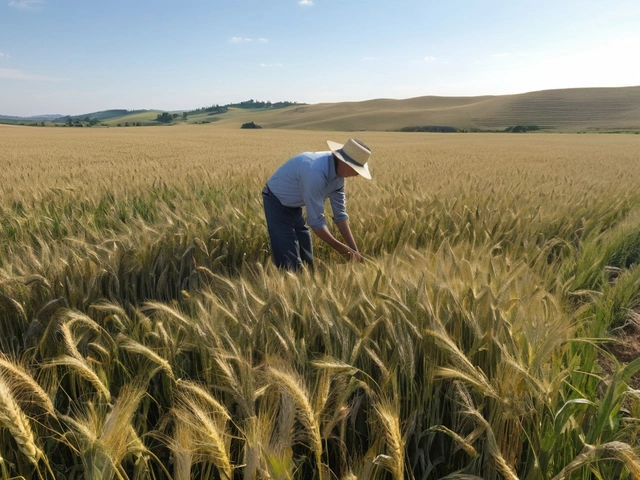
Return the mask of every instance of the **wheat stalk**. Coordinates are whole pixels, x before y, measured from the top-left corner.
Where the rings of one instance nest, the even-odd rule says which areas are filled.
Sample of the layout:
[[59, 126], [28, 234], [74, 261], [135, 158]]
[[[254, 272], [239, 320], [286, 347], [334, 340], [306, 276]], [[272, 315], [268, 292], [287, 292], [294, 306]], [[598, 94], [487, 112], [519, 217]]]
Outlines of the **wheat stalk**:
[[190, 381], [179, 379], [176, 382], [176, 386], [181, 390], [177, 393], [187, 399], [191, 399], [203, 405], [207, 410], [211, 409], [215, 415], [220, 416], [225, 422], [232, 420], [226, 407], [221, 403], [202, 386]]
[[7, 384], [12, 385], [19, 391], [28, 391], [36, 400], [38, 404], [44, 408], [50, 415], [55, 415], [55, 411], [51, 399], [37, 381], [33, 377], [32, 375], [21, 366], [11, 361], [2, 354], [0, 354], [0, 368], [2, 368], [10, 375], [15, 379]]
[[405, 478], [404, 459], [404, 451], [405, 443], [402, 435], [399, 417], [398, 407], [392, 405], [389, 400], [380, 400], [375, 403], [375, 408], [377, 416], [380, 422], [385, 441], [387, 454], [379, 455], [375, 463], [382, 465], [392, 474], [393, 478], [398, 479]]
[[174, 414], [177, 422], [183, 423], [189, 430], [191, 438], [189, 442], [193, 445], [194, 452], [200, 456], [211, 460], [219, 471], [220, 475], [229, 480], [232, 478], [232, 473], [233, 467], [229, 458], [228, 447], [226, 440], [226, 434], [211, 418], [201, 407], [196, 404], [186, 404], [183, 400], [180, 405], [174, 409]]
[[43, 456], [42, 450], [37, 446], [35, 437], [27, 417], [19, 406], [5, 382], [4, 378], [0, 375], [0, 426], [7, 428], [16, 442], [20, 450], [31, 463], [37, 466], [39, 461]]
[[311, 446], [315, 456], [316, 462], [316, 466], [320, 480], [322, 480], [322, 462], [321, 462], [323, 447], [318, 422], [307, 391], [300, 380], [295, 374], [269, 366], [265, 372], [276, 388], [278, 388], [284, 393], [290, 396], [298, 412], [298, 417], [305, 429], [308, 436], [311, 441]]
[[174, 375], [171, 363], [159, 355], [149, 348], [119, 333], [117, 340], [120, 348], [128, 352], [141, 355], [157, 365], [171, 378], [173, 379]]
[[111, 396], [109, 389], [98, 376], [84, 361], [72, 356], [65, 355], [49, 361], [41, 366], [41, 368], [46, 369], [59, 366], [69, 367], [73, 371], [77, 373], [95, 387], [97, 391], [103, 395], [106, 400], [110, 400]]
[[119, 465], [127, 452], [133, 447], [137, 448], [140, 442], [132, 426], [133, 417], [146, 391], [146, 384], [140, 381], [126, 384], [120, 389], [118, 396], [112, 409], [105, 419], [102, 430], [98, 439], [104, 450], [108, 452], [113, 465]]

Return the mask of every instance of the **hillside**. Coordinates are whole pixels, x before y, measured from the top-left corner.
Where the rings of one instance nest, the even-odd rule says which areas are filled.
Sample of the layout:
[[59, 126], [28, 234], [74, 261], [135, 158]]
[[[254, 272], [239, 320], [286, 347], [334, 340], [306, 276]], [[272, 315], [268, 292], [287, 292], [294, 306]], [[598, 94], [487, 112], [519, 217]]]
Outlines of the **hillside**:
[[[410, 127], [452, 127], [457, 130], [478, 131], [501, 131], [514, 126], [535, 126], [542, 130], [560, 132], [606, 132], [627, 131], [640, 132], [640, 86], [612, 88], [592, 88], [549, 90], [501, 96], [451, 97], [428, 96], [405, 99], [378, 99], [356, 102], [326, 103], [309, 105], [303, 104], [281, 107], [269, 103], [270, 108], [260, 108], [261, 102], [254, 102], [259, 108], [246, 108], [249, 102], [224, 106], [224, 113], [210, 112], [205, 109], [187, 112], [187, 123], [194, 124], [212, 123], [229, 128], [238, 128], [244, 123], [253, 122], [265, 128], [341, 131], [396, 131]], [[55, 123], [62, 124], [71, 121], [88, 124], [88, 117], [103, 126], [164, 125], [155, 119], [163, 110], [108, 110], [69, 117], [56, 116]], [[35, 118], [0, 117], [0, 123], [36, 124]], [[182, 111], [171, 113], [176, 117], [174, 123], [183, 123]]]
[[137, 123], [148, 125], [156, 124], [154, 121], [158, 115], [162, 113], [160, 110], [137, 110], [139, 111], [130, 112], [109, 118], [101, 121], [102, 124], [110, 126], [114, 126], [130, 124], [133, 125]]
[[253, 121], [266, 128], [278, 128], [355, 131], [362, 130], [382, 131], [397, 130], [411, 126], [452, 126], [458, 129], [476, 130], [502, 130], [513, 125], [536, 125], [545, 130], [562, 131], [640, 131], [640, 86], [632, 87], [550, 90], [513, 95], [466, 97], [447, 97], [427, 96], [400, 100], [380, 99], [358, 102], [329, 103], [291, 107], [274, 111], [244, 111], [232, 110], [218, 117], [218, 125], [232, 125]]

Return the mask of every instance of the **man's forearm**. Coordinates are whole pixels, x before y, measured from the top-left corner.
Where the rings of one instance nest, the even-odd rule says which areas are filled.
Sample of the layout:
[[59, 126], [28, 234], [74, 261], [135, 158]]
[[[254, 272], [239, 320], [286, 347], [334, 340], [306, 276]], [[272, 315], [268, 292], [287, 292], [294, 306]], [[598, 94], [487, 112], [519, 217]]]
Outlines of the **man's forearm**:
[[314, 233], [339, 253], [346, 261], [353, 261], [362, 262], [363, 260], [356, 247], [349, 229], [348, 235], [350, 238], [353, 246], [343, 244], [343, 243], [338, 240], [331, 234], [326, 225], [319, 229], [313, 229]]
[[317, 229], [313, 229], [313, 232], [322, 240], [330, 246], [340, 254], [344, 255], [352, 249], [349, 246], [344, 244], [334, 237], [331, 233], [326, 225], [321, 228]]
[[352, 250], [358, 251], [357, 245], [350, 229], [349, 221], [348, 219], [341, 222], [336, 223], [336, 225], [339, 229], [340, 233], [347, 244]]

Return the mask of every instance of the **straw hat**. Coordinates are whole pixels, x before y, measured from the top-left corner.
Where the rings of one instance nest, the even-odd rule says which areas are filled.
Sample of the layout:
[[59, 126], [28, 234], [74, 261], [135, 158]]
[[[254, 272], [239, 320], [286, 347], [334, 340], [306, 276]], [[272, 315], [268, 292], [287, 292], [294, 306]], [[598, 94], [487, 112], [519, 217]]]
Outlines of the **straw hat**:
[[371, 175], [367, 163], [371, 153], [370, 149], [363, 143], [351, 137], [344, 145], [331, 141], [327, 141], [328, 146], [336, 157], [343, 162], [347, 164], [352, 168], [360, 175], [367, 179], [371, 179]]

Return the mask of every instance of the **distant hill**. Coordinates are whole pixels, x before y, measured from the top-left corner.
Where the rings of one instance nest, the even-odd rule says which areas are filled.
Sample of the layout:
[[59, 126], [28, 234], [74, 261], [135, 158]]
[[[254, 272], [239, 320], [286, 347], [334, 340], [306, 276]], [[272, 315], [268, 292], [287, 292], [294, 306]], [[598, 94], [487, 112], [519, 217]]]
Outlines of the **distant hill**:
[[518, 126], [536, 127], [531, 129], [558, 131], [640, 131], [640, 86], [633, 87], [548, 90], [514, 95], [463, 97], [449, 97], [427, 96], [400, 100], [388, 99], [379, 99], [357, 102], [329, 103], [290, 107], [275, 111], [261, 111], [244, 112], [236, 110], [220, 116], [217, 124], [240, 124], [252, 121], [266, 128], [279, 128], [352, 131], [364, 130], [377, 131], [392, 131], [415, 127], [452, 127], [457, 130], [499, 131]]
[[0, 121], [54, 121], [64, 116], [63, 115], [53, 114], [42, 114], [44, 115], [39, 115], [27, 117], [10, 116], [4, 115], [0, 115]]
[[[286, 102], [277, 103], [250, 101], [189, 111], [171, 112], [176, 121], [166, 123], [208, 123], [233, 128], [252, 122], [264, 128], [273, 128], [346, 131], [425, 131], [430, 132], [467, 131], [530, 131], [585, 132], [640, 131], [640, 86], [612, 88], [592, 88], [547, 90], [513, 95], [462, 97], [425, 96], [407, 99], [376, 99], [357, 102], [325, 103], [309, 105]], [[72, 122], [87, 123], [90, 118], [94, 124], [116, 126], [158, 125], [157, 117], [164, 113], [158, 110], [107, 110], [68, 117], [59, 115], [24, 118], [0, 116], [0, 122], [13, 123], [21, 121], [52, 121], [61, 124]]]
[[60, 123], [68, 122], [70, 118], [72, 121], [82, 121], [88, 118], [93, 119], [100, 121], [108, 120], [114, 118], [121, 117], [129, 115], [135, 115], [149, 111], [147, 110], [136, 110], [114, 109], [109, 110], [95, 112], [80, 115], [68, 116], [63, 116], [57, 119], [56, 122], [62, 122]]

